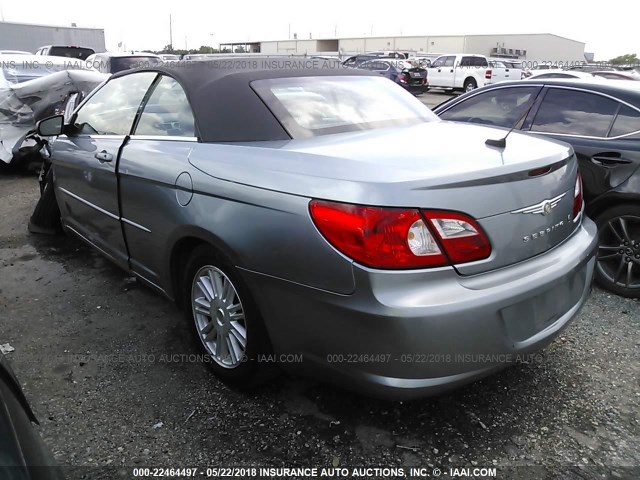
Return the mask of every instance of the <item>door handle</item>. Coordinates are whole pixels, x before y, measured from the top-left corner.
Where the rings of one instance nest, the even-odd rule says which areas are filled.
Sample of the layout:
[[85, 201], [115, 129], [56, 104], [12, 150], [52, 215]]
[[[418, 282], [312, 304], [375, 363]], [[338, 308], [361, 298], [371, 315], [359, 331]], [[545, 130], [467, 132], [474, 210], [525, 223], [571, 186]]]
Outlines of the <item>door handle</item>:
[[592, 156], [591, 161], [595, 164], [601, 166], [608, 167], [612, 167], [618, 165], [623, 165], [632, 163], [632, 161], [628, 159], [623, 157], [619, 152], [604, 152]]
[[100, 152], [99, 152], [94, 155], [96, 159], [98, 159], [101, 163], [110, 162], [113, 160], [113, 155], [104, 150]]

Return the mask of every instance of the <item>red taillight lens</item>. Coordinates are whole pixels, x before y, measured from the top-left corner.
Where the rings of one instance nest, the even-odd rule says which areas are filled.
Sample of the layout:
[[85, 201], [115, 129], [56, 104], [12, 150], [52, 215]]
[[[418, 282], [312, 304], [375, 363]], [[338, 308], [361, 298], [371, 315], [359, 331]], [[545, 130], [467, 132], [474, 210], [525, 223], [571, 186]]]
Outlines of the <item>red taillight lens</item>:
[[399, 81], [404, 84], [408, 83], [407, 76], [404, 74], [400, 74], [399, 77]]
[[491, 246], [486, 236], [479, 225], [472, 219], [466, 215], [454, 212], [424, 211], [423, 213], [429, 220], [435, 229], [446, 254], [453, 263], [463, 263], [480, 260], [488, 257], [491, 253]]
[[486, 70], [485, 77], [487, 79], [491, 79], [492, 75], [492, 70], [488, 69], [490, 70]]
[[[320, 232], [336, 249], [361, 264], [377, 268], [420, 268], [441, 266], [451, 263], [465, 263], [489, 257], [492, 247], [477, 222], [467, 216], [459, 213], [435, 211], [421, 212], [415, 209], [387, 208], [362, 206], [314, 200], [310, 204], [311, 216]], [[445, 249], [446, 255], [441, 251], [441, 246]]]
[[310, 213], [317, 227], [324, 237], [339, 251], [363, 265], [380, 268], [416, 268], [446, 265], [446, 260], [418, 210], [361, 206], [314, 200], [310, 204]]
[[577, 222], [583, 210], [583, 206], [584, 202], [583, 197], [583, 189], [581, 176], [578, 171], [574, 192], [573, 214], [573, 218], [574, 222]]

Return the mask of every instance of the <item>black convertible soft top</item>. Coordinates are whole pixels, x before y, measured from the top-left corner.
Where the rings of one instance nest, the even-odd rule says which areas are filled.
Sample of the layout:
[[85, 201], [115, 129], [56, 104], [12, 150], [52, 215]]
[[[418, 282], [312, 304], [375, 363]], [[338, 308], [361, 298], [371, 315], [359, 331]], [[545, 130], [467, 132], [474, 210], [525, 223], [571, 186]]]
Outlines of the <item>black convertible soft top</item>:
[[299, 57], [278, 57], [262, 58], [250, 57], [245, 59], [239, 58], [230, 58], [172, 62], [166, 65], [146, 67], [120, 72], [112, 76], [112, 79], [144, 71], [155, 71], [172, 77], [181, 84], [189, 100], [195, 117], [196, 128], [202, 142], [238, 142], [287, 140], [291, 138], [286, 131], [249, 84], [255, 80], [279, 78], [325, 76], [367, 76], [376, 75], [365, 71], [341, 67], [337, 61]]

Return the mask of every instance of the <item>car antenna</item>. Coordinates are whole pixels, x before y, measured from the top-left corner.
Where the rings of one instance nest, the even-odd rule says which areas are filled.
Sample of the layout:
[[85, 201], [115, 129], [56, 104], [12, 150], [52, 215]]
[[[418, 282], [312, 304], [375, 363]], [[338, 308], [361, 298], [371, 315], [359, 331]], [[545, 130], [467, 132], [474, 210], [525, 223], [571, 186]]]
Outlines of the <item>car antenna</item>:
[[532, 102], [525, 112], [520, 116], [511, 128], [503, 138], [499, 139], [487, 139], [485, 142], [486, 145], [500, 148], [504, 149], [506, 146], [506, 140], [507, 138], [517, 126], [528, 114], [532, 108], [535, 102]]

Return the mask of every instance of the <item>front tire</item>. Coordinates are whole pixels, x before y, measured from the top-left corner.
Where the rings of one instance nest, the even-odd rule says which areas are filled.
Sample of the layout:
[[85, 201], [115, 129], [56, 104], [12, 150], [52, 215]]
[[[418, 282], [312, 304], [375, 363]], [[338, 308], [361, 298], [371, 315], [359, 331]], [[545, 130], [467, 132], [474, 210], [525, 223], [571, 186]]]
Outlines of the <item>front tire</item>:
[[634, 298], [640, 298], [640, 205], [627, 204], [614, 207], [607, 210], [598, 215], [595, 220], [598, 227], [599, 239], [598, 259], [595, 271], [595, 278], [597, 283], [604, 288], [620, 296]]
[[252, 388], [262, 383], [266, 377], [265, 363], [260, 363], [258, 357], [271, 351], [266, 332], [257, 307], [248, 289], [235, 269], [207, 246], [204, 245], [195, 249], [185, 270], [183, 296], [186, 320], [197, 344], [204, 354], [208, 364], [218, 378], [231, 385], [241, 388]]

